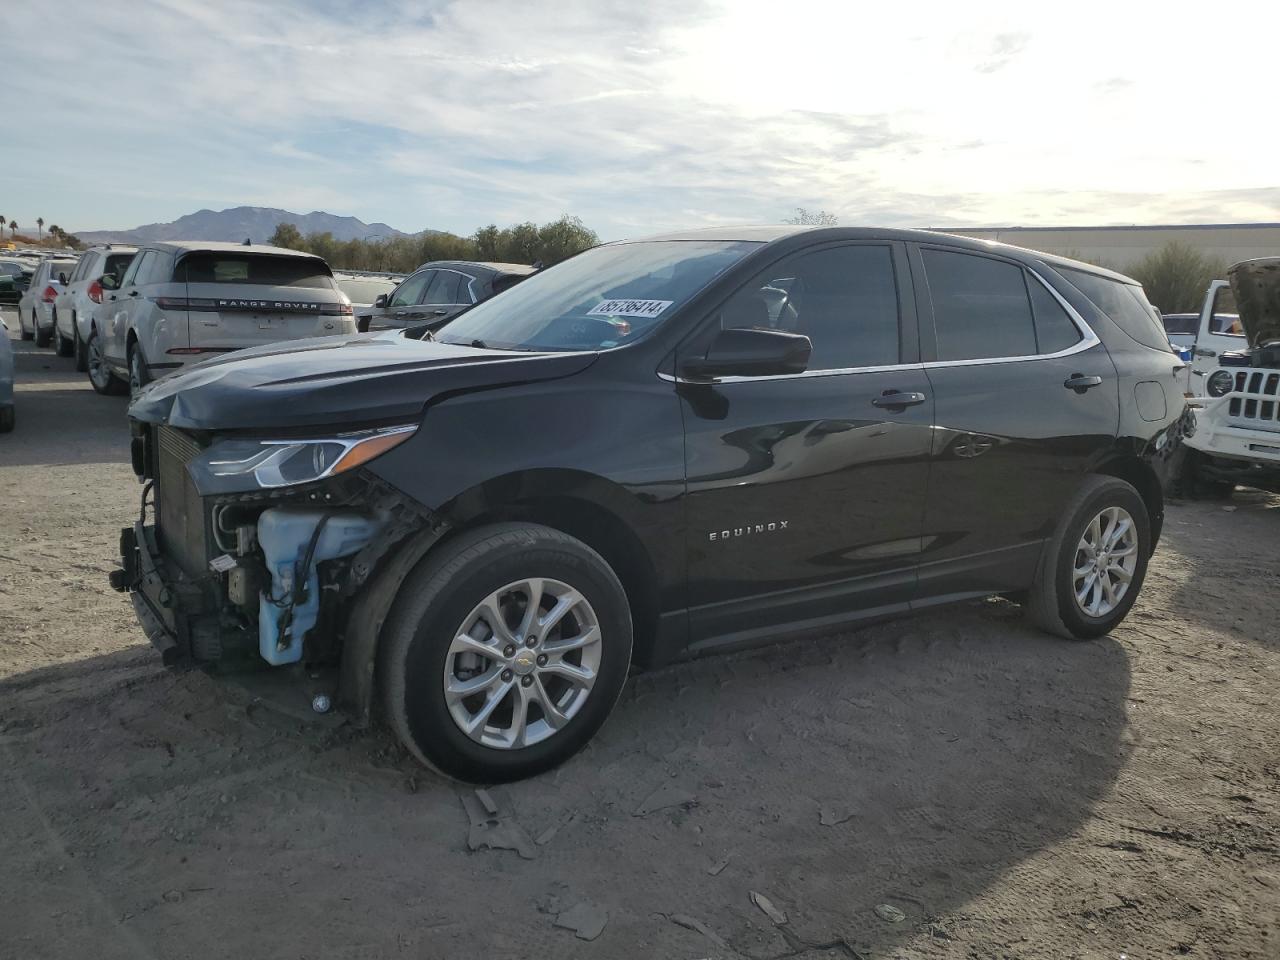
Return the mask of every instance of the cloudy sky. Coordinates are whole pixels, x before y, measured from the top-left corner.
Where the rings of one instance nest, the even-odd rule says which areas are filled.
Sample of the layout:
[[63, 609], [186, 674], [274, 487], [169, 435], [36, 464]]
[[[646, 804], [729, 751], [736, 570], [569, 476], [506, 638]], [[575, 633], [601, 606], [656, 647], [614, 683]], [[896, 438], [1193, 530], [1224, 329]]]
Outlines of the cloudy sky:
[[434, 0], [4, 0], [5, 48], [0, 77], [7, 104], [19, 105], [0, 130], [0, 211], [24, 224], [39, 216], [70, 229], [121, 228], [241, 204], [348, 214], [410, 230], [431, 227], [469, 233], [479, 225], [579, 215], [607, 239], [717, 222], [777, 222], [799, 206], [829, 210], [845, 224], [956, 225], [1161, 223], [1280, 220], [1280, 133], [1274, 51], [1280, 4], [1181, 5], [915, 2], [871, 5], [839, 0], [558, 0]]

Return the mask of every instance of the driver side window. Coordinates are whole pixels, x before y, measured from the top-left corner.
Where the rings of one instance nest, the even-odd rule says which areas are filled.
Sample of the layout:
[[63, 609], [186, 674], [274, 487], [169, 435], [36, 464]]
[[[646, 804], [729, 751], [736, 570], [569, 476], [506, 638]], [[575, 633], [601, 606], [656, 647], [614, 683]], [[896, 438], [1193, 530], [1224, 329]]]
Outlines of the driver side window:
[[396, 289], [388, 305], [393, 308], [414, 305], [420, 302], [425, 288], [434, 275], [435, 270], [425, 270], [409, 277]]
[[899, 362], [899, 310], [891, 248], [886, 245], [871, 244], [832, 247], [796, 254], [761, 272], [730, 299], [721, 311], [720, 328], [764, 328], [804, 334], [810, 338], [813, 348], [808, 370], [823, 370], [892, 365]]
[[129, 286], [134, 283], [135, 278], [139, 272], [140, 266], [144, 260], [155, 255], [150, 250], [136, 254], [130, 263], [119, 285], [122, 288]]

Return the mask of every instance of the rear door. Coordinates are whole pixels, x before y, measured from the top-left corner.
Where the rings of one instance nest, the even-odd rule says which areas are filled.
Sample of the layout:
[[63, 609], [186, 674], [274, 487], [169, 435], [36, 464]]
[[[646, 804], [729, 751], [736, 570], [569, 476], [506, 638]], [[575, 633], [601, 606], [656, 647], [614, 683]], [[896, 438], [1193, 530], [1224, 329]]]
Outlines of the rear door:
[[158, 253], [152, 250], [142, 250], [132, 258], [122, 278], [118, 289], [109, 292], [104, 301], [104, 329], [102, 336], [104, 358], [112, 365], [123, 368], [126, 362], [125, 357], [128, 330], [132, 321], [131, 315], [138, 304], [141, 293], [136, 280], [143, 268], [153, 263]]
[[1119, 414], [1117, 374], [1106, 348], [1051, 285], [1017, 262], [992, 255], [926, 245], [913, 249], [912, 260], [921, 310], [921, 345], [936, 412], [923, 534], [925, 545], [920, 572], [921, 599], [994, 593], [1025, 588], [1031, 579], [1043, 540], [1051, 534], [1062, 510], [1088, 470], [1115, 443]]
[[445, 321], [472, 304], [470, 290], [475, 281], [475, 277], [450, 269], [441, 268], [436, 270], [435, 275], [425, 293], [423, 303], [423, 319], [430, 321]]
[[247, 252], [195, 251], [179, 260], [175, 280], [183, 281], [190, 319], [190, 345], [191, 349], [232, 350], [270, 342], [339, 333], [348, 328], [342, 319], [350, 314], [350, 306], [337, 289], [328, 266], [321, 258]]

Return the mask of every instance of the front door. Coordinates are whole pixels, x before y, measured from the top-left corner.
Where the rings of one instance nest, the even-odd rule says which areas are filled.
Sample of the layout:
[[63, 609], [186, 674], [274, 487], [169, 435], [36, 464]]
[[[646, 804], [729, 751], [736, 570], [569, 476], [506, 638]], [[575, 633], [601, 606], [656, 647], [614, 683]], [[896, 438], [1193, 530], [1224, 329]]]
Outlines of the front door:
[[1248, 346], [1232, 289], [1226, 280], [1216, 280], [1211, 283], [1201, 314], [1193, 350], [1190, 390], [1194, 396], [1205, 396], [1209, 376], [1220, 368], [1221, 353], [1246, 350]]
[[694, 648], [765, 637], [780, 624], [817, 628], [847, 620], [859, 612], [904, 610], [914, 592], [932, 421], [932, 397], [918, 358], [917, 332], [904, 247], [888, 243], [848, 243], [822, 246], [787, 256], [739, 289], [680, 350], [682, 357], [702, 354], [719, 328], [768, 327], [806, 334], [814, 346], [808, 370], [798, 375], [724, 378], [710, 383], [677, 382], [685, 426], [691, 642]]
[[1113, 445], [1119, 417], [1117, 376], [1108, 352], [1087, 327], [1073, 318], [1064, 300], [1022, 265], [999, 257], [925, 246], [914, 260], [925, 364], [935, 404], [935, 425], [919, 592], [925, 598], [986, 594], [1024, 588], [1030, 583], [1041, 548], [1091, 464]]

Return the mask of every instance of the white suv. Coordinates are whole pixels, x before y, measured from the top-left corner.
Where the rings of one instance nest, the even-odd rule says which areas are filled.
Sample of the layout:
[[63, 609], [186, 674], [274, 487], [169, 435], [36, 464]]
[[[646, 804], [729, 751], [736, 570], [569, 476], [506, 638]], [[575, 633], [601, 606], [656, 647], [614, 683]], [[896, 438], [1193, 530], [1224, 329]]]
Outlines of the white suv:
[[93, 318], [85, 340], [89, 381], [100, 394], [137, 392], [143, 385], [188, 363], [251, 346], [299, 338], [355, 333], [352, 304], [338, 288], [328, 264], [320, 257], [290, 249], [245, 244], [173, 241], [148, 243], [140, 248], [117, 284], [109, 273], [102, 278], [103, 304]]
[[56, 351], [61, 356], [75, 356], [77, 371], [84, 372], [88, 369], [85, 345], [91, 325], [103, 302], [104, 292], [101, 282], [104, 275], [111, 274], [118, 283], [137, 250], [133, 245], [107, 244], [93, 247], [85, 251], [75, 269], [67, 278], [63, 289], [56, 298], [54, 314]]
[[[1280, 492], [1280, 257], [1243, 261], [1228, 269], [1229, 282], [1216, 281], [1209, 294], [1219, 304], [1229, 295], [1237, 328], [1218, 333], [1233, 349], [1209, 354], [1217, 368], [1206, 368], [1203, 381], [1205, 395], [1192, 401], [1193, 426], [1183, 442], [1188, 449], [1178, 480], [1188, 495], [1229, 495], [1237, 483]], [[1197, 341], [1197, 349], [1209, 349]]]

